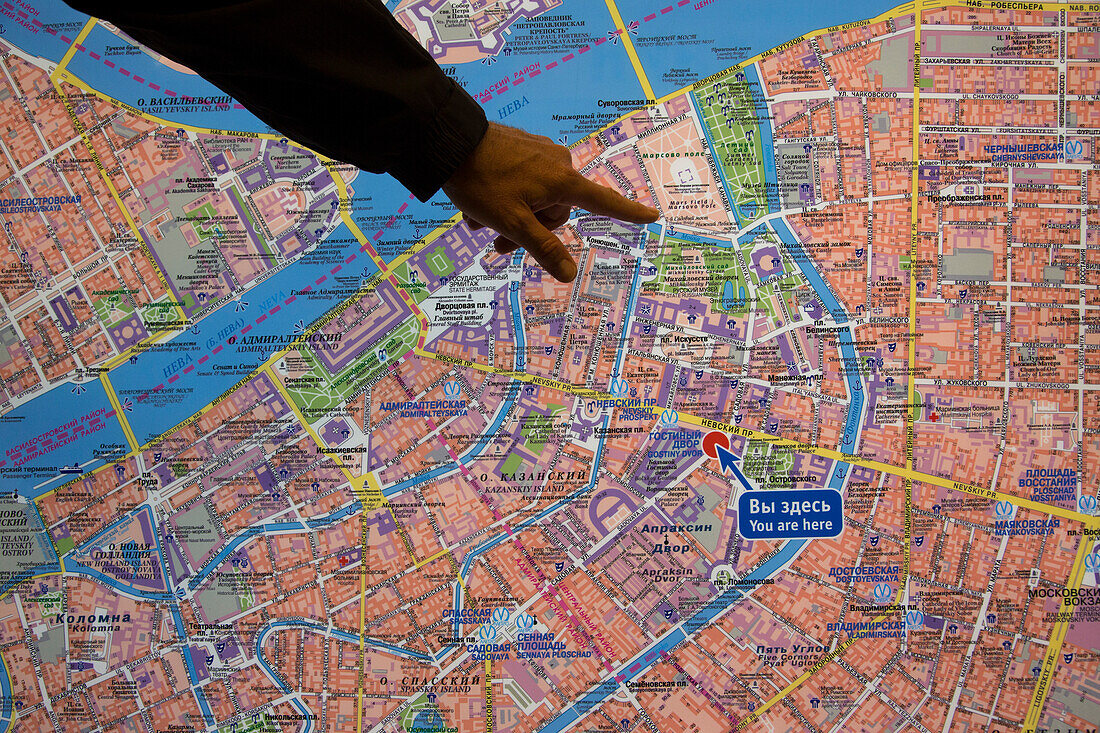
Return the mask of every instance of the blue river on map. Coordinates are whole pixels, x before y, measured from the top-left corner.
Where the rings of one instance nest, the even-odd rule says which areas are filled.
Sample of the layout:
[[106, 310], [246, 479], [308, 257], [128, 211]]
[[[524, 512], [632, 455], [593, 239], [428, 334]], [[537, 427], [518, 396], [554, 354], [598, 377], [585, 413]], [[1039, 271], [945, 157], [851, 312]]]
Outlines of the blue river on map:
[[[359, 278], [369, 278], [378, 271], [372, 260], [360, 251], [345, 224], [337, 228], [329, 239], [347, 240], [331, 259], [307, 255], [246, 293], [240, 305], [230, 300], [195, 326], [161, 347], [154, 347], [108, 373], [118, 399], [130, 407], [123, 412], [141, 445], [192, 415], [242, 378], [242, 368], [260, 364], [276, 347], [260, 352], [240, 352], [228, 344], [216, 355], [211, 351], [247, 324], [253, 324], [248, 336], [286, 336], [297, 322], [308, 325], [337, 304], [333, 299], [299, 296], [290, 307], [284, 301], [307, 284], [317, 289], [316, 280], [324, 275], [331, 284], [334, 264], [354, 255], [353, 262], [345, 266], [358, 286]], [[51, 409], [43, 410], [39, 399], [25, 404], [8, 414], [0, 427], [0, 445], [12, 446], [98, 408], [112, 409], [100, 382], [96, 381], [83, 394], [70, 394], [68, 384], [57, 388], [66, 392], [63, 400], [49, 394]], [[102, 442], [127, 443], [116, 418], [105, 419], [107, 427], [26, 463], [26, 467], [80, 464], [93, 459]], [[163, 402], [156, 396], [143, 401], [138, 397], [162, 382], [172, 392], [170, 401]], [[255, 320], [277, 305], [284, 310], [258, 324]], [[34, 490], [36, 496], [52, 488], [57, 481]], [[30, 486], [19, 486], [21, 494], [32, 495]], [[167, 381], [174, 374], [182, 375], [174, 384]], [[199, 366], [199, 358], [209, 355], [209, 360]], [[190, 374], [182, 373], [187, 366], [196, 367]]]
[[[848, 387], [850, 402], [845, 425], [843, 444], [836, 449], [849, 453], [854, 452], [861, 427], [865, 397], [857, 367], [861, 362], [855, 350], [850, 327], [837, 331], [837, 343], [843, 359], [843, 370]], [[782, 218], [777, 218], [770, 222], [826, 309], [838, 325], [847, 323], [849, 319], [846, 312], [833, 294], [831, 289], [818, 272], [798, 240]], [[850, 464], [837, 462], [829, 482], [830, 488], [842, 490]]]
[[[784, 4], [787, 13], [778, 16], [775, 4], [717, 1], [706, 5], [694, 1], [637, 28], [635, 46], [657, 96], [685, 86], [683, 80], [661, 76], [660, 71], [680, 66], [699, 78], [725, 69], [742, 59], [723, 57], [714, 47], [742, 49], [746, 58], [809, 31], [871, 17], [891, 7], [891, 3], [856, 0]], [[490, 118], [556, 136], [552, 115], [598, 111], [600, 100], [645, 97], [618, 43], [605, 43], [498, 95], [485, 105]], [[329, 270], [331, 263], [299, 261], [246, 294], [247, 306], [239, 312], [231, 302], [203, 320], [195, 331], [176, 338], [195, 341], [195, 347], [184, 351], [152, 350], [109, 374], [116, 393], [140, 393], [165, 380], [165, 369], [185, 355], [195, 364], [213, 335], [240, 323], [253, 323], [262, 310]], [[215, 87], [196, 76], [171, 70], [143, 54], [110, 57], [132, 75], [128, 77], [80, 52], [70, 61], [69, 70], [102, 92], [133, 106], [159, 92], [132, 78], [135, 73], [179, 94], [198, 97], [221, 94]], [[233, 349], [227, 348], [175, 384], [185, 387], [200, 377], [202, 388], [183, 393], [177, 401], [155, 405], [134, 400], [127, 417], [141, 442], [192, 415], [240, 378], [238, 369], [214, 369], [243, 361]], [[66, 391], [63, 400], [51, 394], [49, 411], [36, 400], [12, 412], [0, 429], [0, 445], [13, 446], [75, 417], [111, 407], [101, 384], [95, 381], [79, 394]], [[730, 588], [698, 611], [688, 622], [639, 655], [624, 672], [629, 680], [649, 669], [663, 650], [670, 650], [742, 597], [742, 591]], [[107, 419], [105, 429], [53, 451], [28, 465], [52, 466], [94, 462], [99, 445], [127, 443], [117, 421]], [[227, 109], [167, 115], [165, 119], [202, 127], [261, 132], [270, 129], [245, 109]], [[454, 68], [467, 89], [475, 94], [524, 67], [525, 58], [501, 56], [495, 64], [471, 63]], [[68, 47], [57, 36], [5, 21], [3, 40], [56, 63]], [[254, 326], [249, 335], [282, 335], [298, 319], [308, 324], [334, 305], [333, 301], [298, 298], [292, 311]], [[595, 688], [542, 730], [558, 733], [616, 691], [618, 684], [611, 680]], [[585, 32], [597, 35], [615, 28], [602, 4], [569, 1], [563, 10], [585, 24]], [[56, 2], [39, 4], [42, 23], [69, 23], [65, 36], [75, 37], [86, 17]], [[842, 308], [805, 259], [795, 256], [800, 268], [838, 324], [847, 321]], [[847, 437], [857, 436], [864, 398], [858, 376], [845, 371], [851, 397], [845, 431]], [[761, 580], [772, 575], [799, 553], [806, 541], [791, 541], [750, 576]], [[669, 0], [619, 0], [618, 7], [628, 23], [666, 6]], [[377, 211], [404, 196], [388, 180], [360, 178], [360, 194], [366, 189], [382, 199]], [[12, 720], [12, 694], [7, 668], [0, 668], [0, 725]], [[99, 27], [90, 32], [84, 46], [101, 54], [105, 45], [120, 45], [116, 36]], [[660, 36], [694, 35], [708, 41], [710, 28], [723, 28], [721, 37], [698, 45], [649, 41]], [[845, 359], [858, 363], [849, 331], [841, 331], [837, 341]], [[772, 225], [789, 249], [801, 249], [789, 230], [778, 220]], [[407, 236], [408, 220], [397, 222], [392, 237]], [[354, 266], [374, 273], [369, 258], [359, 257]], [[209, 707], [202, 695], [198, 696], [205, 718], [210, 719]], [[352, 238], [343, 225], [331, 236]], [[357, 244], [349, 244], [343, 254], [359, 254]], [[55, 486], [55, 481], [32, 492], [35, 496]], [[19, 486], [21, 494], [32, 495], [30, 486]], [[189, 654], [185, 655], [189, 673], [194, 674]], [[440, 215], [424, 206], [418, 213]], [[551, 57], [534, 55], [545, 66]]]
[[[57, 467], [79, 465], [85, 471], [91, 471], [105, 462], [96, 455], [102, 451], [112, 455], [111, 446], [126, 446], [126, 438], [116, 418], [105, 416], [113, 408], [101, 382], [96, 379], [77, 384], [65, 384], [46, 394], [11, 411], [0, 424], [0, 445], [6, 450], [48, 432], [72, 420], [102, 410], [104, 428], [26, 462], [22, 467], [27, 468], [39, 467], [52, 473]], [[5, 478], [0, 480], [0, 488], [6, 492], [16, 487], [21, 495], [34, 497], [53, 488], [57, 482], [49, 482], [34, 488], [26, 483]], [[49, 409], [43, 409], [44, 400], [49, 402]], [[0, 460], [9, 457], [0, 454]]]
[[[656, 96], [661, 96], [810, 31], [876, 16], [894, 5], [880, 0], [827, 0], [784, 4], [782, 14], [774, 3], [715, 1], [705, 4], [696, 0], [682, 7], [668, 0], [619, 0], [617, 5], [625, 22], [640, 21], [631, 37]], [[643, 99], [645, 94], [620, 43], [608, 41], [587, 51], [486, 101], [485, 108], [490, 119], [518, 125], [556, 137], [551, 116], [599, 111], [598, 100]], [[199, 97], [222, 95], [217, 88], [197, 76], [169, 69], [145, 54], [117, 55], [106, 58], [131, 73], [127, 76], [84, 53], [75, 54], [67, 68], [96, 89], [130, 105], [163, 94], [147, 86], [149, 80], [180, 95]], [[5, 21], [3, 40], [57, 63], [69, 47], [58, 36], [75, 37], [87, 17], [55, 1], [39, 4], [39, 20], [46, 24], [67, 23], [67, 31], [54, 35]], [[490, 63], [473, 62], [452, 67], [465, 87], [474, 96], [534, 62], [545, 66], [561, 56], [540, 51], [526, 51], [514, 42], [515, 52], [508, 46]], [[245, 109], [229, 109], [167, 114], [165, 119], [192, 125], [230, 130], [269, 132], [269, 128]], [[580, 24], [569, 31], [599, 39], [616, 28], [604, 3], [569, 1], [549, 13], [569, 15], [572, 21]], [[120, 39], [99, 26], [86, 37], [85, 47], [102, 55], [105, 45], [121, 46]], [[505, 37], [517, 40], [526, 34], [520, 22]], [[517, 111], [509, 112], [508, 104], [521, 102], [528, 100]], [[668, 75], [670, 69], [686, 70], [682, 75]], [[652, 13], [658, 17], [646, 23], [643, 18]], [[659, 12], [670, 5], [675, 9], [667, 13]]]
[[415, 650], [401, 648], [370, 638], [361, 638], [357, 635], [336, 628], [332, 628], [304, 619], [276, 619], [266, 624], [256, 635], [255, 648], [255, 656], [267, 675], [276, 683], [283, 692], [292, 696], [290, 701], [303, 716], [303, 726], [300, 733], [310, 733], [313, 729], [313, 720], [316, 716], [312, 713], [265, 658], [262, 648], [269, 634], [282, 629], [307, 629], [323, 635], [330, 635], [335, 638], [348, 643], [375, 647], [403, 657], [425, 662], [431, 661], [431, 657]]
[[[184, 359], [197, 367], [173, 385], [183, 388], [194, 387], [192, 391], [175, 395], [178, 400], [165, 404], [156, 404], [154, 398], [142, 403], [134, 399], [134, 409], [126, 416], [139, 442], [143, 443], [197, 412], [240, 379], [244, 370], [236, 367], [262, 363], [277, 347], [260, 352], [238, 352], [233, 346], [225, 346], [218, 355], [211, 351], [247, 324], [253, 325], [247, 337], [288, 337], [297, 323], [306, 327], [343, 299], [313, 298], [300, 295], [289, 307], [284, 301], [307, 285], [319, 290], [332, 282], [334, 266], [353, 256], [345, 274], [356, 276], [353, 287], [357, 287], [361, 278], [369, 278], [378, 271], [372, 260], [360, 251], [359, 245], [345, 225], [340, 225], [326, 242], [345, 240], [338, 252], [324, 258], [307, 255], [245, 293], [241, 311], [232, 300], [204, 319], [195, 328], [176, 337], [173, 341], [193, 342], [194, 346], [187, 349], [153, 349], [139, 356], [137, 360], [112, 370], [110, 378], [120, 399], [128, 392], [141, 393], [170, 378], [174, 365]], [[282, 311], [258, 324], [255, 320], [278, 305]], [[199, 366], [198, 359], [209, 354], [211, 359]], [[326, 278], [325, 284], [315, 284], [322, 276]]]
[[5, 730], [10, 726], [13, 710], [13, 703], [11, 683], [9, 670], [1, 654], [0, 657], [0, 696], [2, 696], [2, 703], [0, 703], [0, 725]]
[[[672, 630], [659, 640], [641, 652], [630, 662], [622, 666], [620, 673], [626, 682], [639, 676], [661, 660], [661, 654], [668, 652], [744, 597], [745, 593], [737, 587], [732, 587], [717, 596], [701, 608], [682, 625]], [[596, 686], [544, 727], [538, 733], [560, 733], [604, 700], [618, 692], [620, 681], [609, 679]], [[790, 540], [785, 543], [774, 556], [739, 581], [743, 585], [764, 580], [772, 576], [793, 559], [809, 540]]]
[[205, 564], [203, 568], [188, 580], [187, 586], [191, 590], [197, 590], [211, 574], [217, 571], [226, 560], [242, 545], [257, 537], [266, 536], [283, 533], [302, 533], [326, 527], [338, 523], [362, 510], [362, 504], [357, 500], [327, 515], [303, 521], [278, 522], [249, 527], [243, 530], [227, 543], [218, 554]]

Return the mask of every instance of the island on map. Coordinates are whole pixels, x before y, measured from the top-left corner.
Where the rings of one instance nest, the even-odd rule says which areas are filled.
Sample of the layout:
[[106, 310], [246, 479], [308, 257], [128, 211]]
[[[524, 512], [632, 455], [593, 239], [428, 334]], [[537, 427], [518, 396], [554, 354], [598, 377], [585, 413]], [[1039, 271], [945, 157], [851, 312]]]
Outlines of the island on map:
[[[1095, 730], [1100, 723], [1100, 520], [1096, 501], [1100, 471], [1100, 8], [1086, 4], [973, 0], [958, 4], [846, 5], [837, 18], [820, 2], [761, 9], [728, 1], [408, 0], [389, 4], [398, 19], [496, 118], [561, 137], [582, 174], [661, 211], [657, 223], [635, 226], [577, 210], [557, 232], [580, 265], [575, 282], [557, 283], [521, 252], [498, 256], [489, 230], [471, 231], [444, 199], [419, 203], [393, 182], [326, 158], [267, 128], [196, 76], [162, 64], [104, 25], [47, 2], [0, 2], [0, 559], [0, 731], [522, 732]], [[745, 47], [744, 27], [769, 42]]]

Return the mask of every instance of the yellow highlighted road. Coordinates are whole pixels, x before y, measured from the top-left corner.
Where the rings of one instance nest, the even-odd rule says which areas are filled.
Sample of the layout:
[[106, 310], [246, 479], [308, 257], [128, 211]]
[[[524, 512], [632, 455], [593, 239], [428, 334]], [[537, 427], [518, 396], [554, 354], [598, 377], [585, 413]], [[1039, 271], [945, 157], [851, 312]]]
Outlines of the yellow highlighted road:
[[656, 95], [648, 79], [632, 41], [630, 30], [625, 24], [614, 0], [605, 0], [613, 21], [619, 32], [618, 35], [635, 71], [647, 99], [655, 99]]
[[485, 729], [486, 733], [491, 733], [494, 729], [492, 682], [492, 664], [490, 659], [485, 659]]
[[126, 437], [132, 453], [137, 453], [140, 449], [140, 445], [125, 415], [124, 411], [106, 372], [102, 372], [98, 375], [107, 395], [116, 417]]
[[71, 44], [54, 70], [53, 75], [63, 74], [67, 66], [78, 50], [78, 46], [82, 45], [84, 40], [97, 25], [97, 20], [90, 18], [84, 25], [79, 33]]
[[[1065, 597], [1062, 601], [1057, 618], [1058, 620], [1051, 635], [1042, 668], [1023, 726], [1024, 733], [1032, 733], [1036, 731], [1046, 698], [1054, 680], [1069, 623], [1068, 619], [1073, 616], [1079, 606], [1070, 604], [1073, 599]], [[1083, 537], [1079, 540], [1079, 549], [1066, 586], [1067, 590], [1079, 590], [1082, 584], [1085, 558], [1091, 551], [1093, 543], [1091, 539]]]
[[[770, 443], [778, 447], [828, 458], [917, 481], [960, 491], [995, 501], [1006, 500], [1018, 506], [1065, 519], [1083, 522], [1088, 526], [1100, 526], [1100, 519], [1071, 510], [991, 490], [942, 477], [832, 449], [803, 443], [779, 436], [726, 423], [679, 412], [678, 422], [721, 431]], [[521, 372], [481, 364], [467, 360], [437, 354], [418, 347], [414, 351], [417, 355], [485, 372], [509, 377], [518, 381], [544, 386], [587, 399], [613, 399], [612, 395], [603, 392]]]
[[[909, 317], [907, 403], [910, 407], [905, 411], [906, 419], [905, 470], [911, 472], [914, 467], [915, 422], [918, 408], [911, 407], [917, 404], [916, 394], [917, 334], [917, 279], [914, 270], [919, 254], [919, 145], [920, 123], [920, 73], [922, 12], [918, 9], [915, 13], [913, 98], [911, 128], [912, 148], [911, 197], [911, 228], [908, 313]], [[913, 478], [908, 475], [904, 477], [903, 554], [902, 572], [895, 604], [902, 604], [906, 602], [911, 559]]]

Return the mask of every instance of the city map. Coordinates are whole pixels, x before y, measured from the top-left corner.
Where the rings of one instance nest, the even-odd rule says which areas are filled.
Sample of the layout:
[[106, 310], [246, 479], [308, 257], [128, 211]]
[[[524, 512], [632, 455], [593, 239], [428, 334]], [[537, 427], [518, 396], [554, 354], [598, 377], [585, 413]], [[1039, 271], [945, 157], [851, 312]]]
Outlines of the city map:
[[392, 180], [322, 156], [269, 128], [228, 95], [114, 28], [50, 0], [0, 0], [0, 731], [209, 732], [346, 732], [1097, 731], [1100, 712], [1100, 4], [995, 0], [748, 3], [726, 0], [402, 0], [385, 6], [498, 123], [520, 126], [568, 146], [582, 174], [661, 211], [655, 224], [630, 225], [576, 210], [558, 233], [580, 264], [575, 282], [557, 283], [523, 253], [495, 254], [492, 231], [471, 231], [443, 195], [422, 204]]

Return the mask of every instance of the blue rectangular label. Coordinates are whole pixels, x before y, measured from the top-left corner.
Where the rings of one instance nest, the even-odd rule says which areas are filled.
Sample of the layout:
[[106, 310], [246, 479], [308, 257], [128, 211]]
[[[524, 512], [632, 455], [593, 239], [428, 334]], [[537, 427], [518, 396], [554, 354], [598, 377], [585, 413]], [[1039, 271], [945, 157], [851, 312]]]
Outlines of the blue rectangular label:
[[842, 497], [839, 491], [831, 489], [749, 491], [741, 494], [738, 500], [738, 519], [739, 531], [743, 538], [752, 540], [822, 538], [833, 538], [839, 536], [843, 528]]

